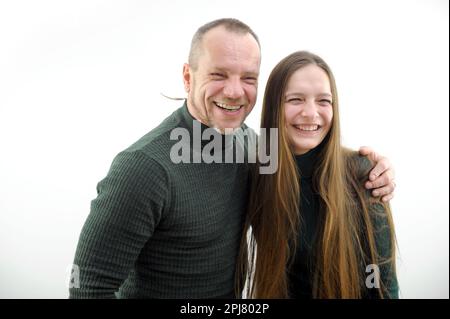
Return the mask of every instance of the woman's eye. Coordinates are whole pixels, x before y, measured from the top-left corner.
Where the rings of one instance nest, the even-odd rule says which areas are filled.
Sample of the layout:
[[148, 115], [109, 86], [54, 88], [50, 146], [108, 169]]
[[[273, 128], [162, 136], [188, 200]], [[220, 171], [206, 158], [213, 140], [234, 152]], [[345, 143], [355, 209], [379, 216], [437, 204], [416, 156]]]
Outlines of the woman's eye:
[[323, 100], [319, 100], [319, 104], [324, 105], [330, 105], [332, 104], [331, 100], [325, 99], [321, 99]]
[[288, 99], [287, 102], [290, 103], [301, 103], [303, 100], [300, 98], [290, 98], [292, 99]]

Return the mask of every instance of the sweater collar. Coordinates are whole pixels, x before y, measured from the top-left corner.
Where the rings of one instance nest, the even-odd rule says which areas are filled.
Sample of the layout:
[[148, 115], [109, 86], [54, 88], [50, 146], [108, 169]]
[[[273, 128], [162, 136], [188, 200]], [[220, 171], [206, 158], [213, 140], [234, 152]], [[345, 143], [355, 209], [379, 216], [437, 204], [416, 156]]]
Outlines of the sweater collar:
[[320, 145], [315, 148], [310, 150], [306, 153], [301, 155], [295, 155], [296, 162], [299, 173], [301, 178], [311, 178], [313, 174], [315, 168], [318, 161], [318, 157], [320, 152], [323, 148], [323, 143], [320, 144]]
[[188, 129], [192, 137], [197, 136], [203, 137], [205, 130], [209, 129], [208, 135], [205, 139], [201, 138], [201, 142], [200, 144], [202, 148], [209, 143], [214, 139], [220, 138], [222, 141], [222, 149], [226, 148], [231, 147], [234, 140], [234, 136], [230, 138], [226, 138], [226, 136], [222, 134], [218, 131], [209, 127], [198, 120], [191, 115], [187, 106], [187, 102], [186, 99], [181, 109], [181, 114], [184, 126]]
[[193, 117], [190, 113], [187, 106], [187, 101], [185, 100], [181, 109], [181, 112], [182, 118], [186, 128], [190, 131], [192, 131], [194, 127], [194, 125], [198, 125], [200, 128], [202, 133], [209, 127], [202, 123], [198, 120]]

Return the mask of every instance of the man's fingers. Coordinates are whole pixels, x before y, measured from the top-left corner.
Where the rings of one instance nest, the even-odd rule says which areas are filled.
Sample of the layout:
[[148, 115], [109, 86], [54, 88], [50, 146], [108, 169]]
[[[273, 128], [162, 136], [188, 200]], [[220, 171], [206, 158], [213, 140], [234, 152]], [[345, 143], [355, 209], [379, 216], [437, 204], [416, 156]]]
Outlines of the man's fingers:
[[394, 197], [394, 193], [392, 193], [387, 195], [386, 195], [382, 197], [382, 201], [384, 202], [388, 202], [389, 201]]
[[371, 148], [368, 146], [361, 146], [359, 150], [359, 152], [361, 155], [366, 156], [373, 152], [372, 148]]
[[[383, 173], [391, 172], [388, 169], [391, 167], [390, 163], [388, 159], [384, 157], [380, 157], [374, 168], [371, 171], [369, 176], [369, 180], [373, 182], [376, 182], [377, 177], [381, 177], [384, 175]], [[384, 185], [388, 183], [389, 181], [390, 180], [385, 180], [385, 182], [380, 184], [375, 184], [379, 186], [375, 186], [375, 187], [379, 187]], [[394, 177], [390, 175], [389, 175], [389, 177]]]
[[389, 186], [393, 181], [394, 180], [393, 173], [391, 170], [387, 170], [389, 171], [386, 171], [380, 176], [373, 180], [366, 182], [366, 188], [370, 189], [374, 189], [386, 186]]
[[375, 197], [383, 196], [388, 195], [394, 192], [395, 188], [395, 184], [396, 183], [392, 182], [387, 185], [383, 187], [377, 188], [372, 191], [372, 195]]

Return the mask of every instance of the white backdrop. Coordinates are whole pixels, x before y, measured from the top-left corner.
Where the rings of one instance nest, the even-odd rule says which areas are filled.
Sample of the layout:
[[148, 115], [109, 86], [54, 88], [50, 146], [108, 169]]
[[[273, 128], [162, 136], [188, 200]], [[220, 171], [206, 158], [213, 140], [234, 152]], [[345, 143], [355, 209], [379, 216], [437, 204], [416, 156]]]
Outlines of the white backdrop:
[[283, 57], [293, 51], [304, 49], [320, 54], [331, 66], [336, 76], [340, 96], [344, 143], [353, 148], [368, 144], [390, 158], [397, 171], [397, 191], [392, 203], [399, 246], [398, 274], [402, 298], [449, 298], [449, 181], [448, 177], [449, 157], [449, 41], [449, 6], [447, 0], [297, 1], [186, 1], [182, 0], [138, 1], [85, 0], [69, 1], [30, 1], [0, 1], [0, 298], [67, 298], [68, 268], [72, 263], [79, 234], [90, 207], [90, 202], [96, 195], [96, 185], [105, 175], [115, 155], [154, 127], [181, 104], [164, 98], [160, 94], [184, 97], [181, 73], [192, 35], [201, 24], [220, 17], [235, 17], [249, 24], [260, 37], [263, 56], [258, 103], [246, 123], [258, 129], [264, 85], [271, 68]]

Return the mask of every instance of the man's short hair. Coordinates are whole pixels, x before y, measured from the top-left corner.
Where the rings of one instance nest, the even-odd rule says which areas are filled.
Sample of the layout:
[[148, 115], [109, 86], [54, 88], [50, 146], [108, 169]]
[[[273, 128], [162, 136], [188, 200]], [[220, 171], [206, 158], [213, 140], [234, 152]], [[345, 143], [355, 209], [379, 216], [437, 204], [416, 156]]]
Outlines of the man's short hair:
[[191, 67], [195, 70], [198, 68], [198, 57], [201, 51], [202, 41], [204, 35], [210, 30], [217, 27], [222, 26], [228, 31], [244, 35], [248, 33], [252, 35], [260, 46], [259, 40], [256, 34], [248, 25], [237, 19], [231, 18], [222, 18], [210, 22], [202, 26], [197, 30], [192, 39], [191, 44], [188, 61]]

